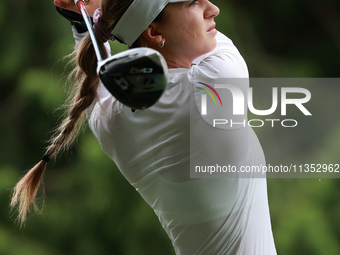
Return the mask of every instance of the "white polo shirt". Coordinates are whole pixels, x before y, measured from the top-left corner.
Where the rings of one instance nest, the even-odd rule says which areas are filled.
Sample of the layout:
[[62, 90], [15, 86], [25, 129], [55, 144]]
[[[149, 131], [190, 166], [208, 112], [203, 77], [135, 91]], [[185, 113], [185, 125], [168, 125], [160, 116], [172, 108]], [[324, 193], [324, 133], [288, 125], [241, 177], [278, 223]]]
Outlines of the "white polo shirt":
[[[242, 57], [230, 39], [219, 33], [216, 38], [218, 43], [215, 50], [197, 59], [191, 69], [170, 69], [167, 89], [155, 105], [147, 109], [134, 111], [118, 102], [101, 83], [97, 93], [99, 98], [86, 111], [90, 127], [105, 153], [114, 161], [121, 172], [148, 204], [152, 207], [173, 244], [176, 254], [180, 255], [207, 254], [216, 255], [236, 254], [249, 255], [272, 255], [276, 254], [271, 225], [268, 205], [266, 179], [262, 178], [218, 178], [190, 179], [189, 169], [190, 163], [190, 136], [204, 147], [195, 150], [194, 157], [205, 164], [214, 164], [214, 159], [222, 160], [226, 165], [233, 164], [265, 165], [265, 159], [261, 146], [252, 128], [218, 129], [213, 127], [201, 117], [198, 110], [194, 116], [190, 116], [190, 106], [199, 108], [196, 100], [190, 100], [199, 94], [192, 82], [193, 78], [201, 78], [209, 81], [221, 77], [231, 78], [248, 77], [247, 67]], [[212, 141], [219, 146], [211, 146]]]

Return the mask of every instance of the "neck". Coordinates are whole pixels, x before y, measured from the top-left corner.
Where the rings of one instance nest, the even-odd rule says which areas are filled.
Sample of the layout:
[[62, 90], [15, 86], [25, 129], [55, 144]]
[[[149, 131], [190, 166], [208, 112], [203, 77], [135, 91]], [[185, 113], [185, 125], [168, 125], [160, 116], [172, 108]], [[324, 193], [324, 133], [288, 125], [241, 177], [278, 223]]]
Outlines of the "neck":
[[191, 59], [182, 57], [183, 58], [174, 55], [165, 51], [160, 50], [159, 52], [162, 54], [166, 61], [169, 69], [179, 68], [183, 68], [190, 69], [191, 67], [191, 65], [194, 60], [195, 59]]
[[192, 62], [193, 61], [184, 60], [174, 59], [170, 58], [170, 59], [165, 57], [167, 64], [169, 69], [179, 68], [183, 68], [190, 69]]

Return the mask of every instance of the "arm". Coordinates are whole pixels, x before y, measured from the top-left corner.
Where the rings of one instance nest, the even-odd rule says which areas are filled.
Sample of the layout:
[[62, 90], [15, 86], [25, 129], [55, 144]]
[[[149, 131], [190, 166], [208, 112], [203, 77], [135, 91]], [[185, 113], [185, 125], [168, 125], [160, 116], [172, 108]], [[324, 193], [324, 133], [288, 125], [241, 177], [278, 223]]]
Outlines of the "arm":
[[[75, 5], [73, 0], [54, 0], [54, 3], [57, 7], [80, 14], [80, 12], [77, 6]], [[91, 17], [92, 17], [93, 14], [95, 10], [101, 6], [101, 0], [87, 0], [85, 4], [86, 6], [86, 8]]]
[[[74, 3], [72, 0], [55, 0], [55, 3], [57, 11], [65, 18], [71, 22], [73, 34], [76, 43], [76, 47], [83, 38], [88, 34], [86, 25], [81, 14], [80, 13], [78, 8]], [[91, 0], [86, 2], [86, 8], [91, 16], [92, 16], [94, 12], [96, 7], [100, 8], [101, 1], [95, 0]], [[110, 56], [110, 47], [108, 43], [106, 43], [105, 46]], [[92, 17], [91, 20], [92, 22]]]
[[61, 8], [57, 6], [56, 9], [60, 15], [61, 15], [65, 18], [70, 21], [71, 25], [74, 26], [78, 33], [83, 33], [87, 31], [87, 28], [84, 20], [82, 16], [78, 13]]

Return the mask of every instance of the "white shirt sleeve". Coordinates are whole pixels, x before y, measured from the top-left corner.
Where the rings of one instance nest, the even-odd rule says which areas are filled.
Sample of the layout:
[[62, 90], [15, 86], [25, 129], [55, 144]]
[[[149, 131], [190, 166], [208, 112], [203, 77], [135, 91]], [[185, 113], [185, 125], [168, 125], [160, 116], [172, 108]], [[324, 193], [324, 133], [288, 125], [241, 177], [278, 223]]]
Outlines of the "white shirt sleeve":
[[88, 32], [80, 33], [79, 33], [75, 27], [76, 26], [72, 26], [73, 37], [74, 37], [76, 45], [76, 49], [78, 47], [80, 42], [84, 37], [88, 35]]

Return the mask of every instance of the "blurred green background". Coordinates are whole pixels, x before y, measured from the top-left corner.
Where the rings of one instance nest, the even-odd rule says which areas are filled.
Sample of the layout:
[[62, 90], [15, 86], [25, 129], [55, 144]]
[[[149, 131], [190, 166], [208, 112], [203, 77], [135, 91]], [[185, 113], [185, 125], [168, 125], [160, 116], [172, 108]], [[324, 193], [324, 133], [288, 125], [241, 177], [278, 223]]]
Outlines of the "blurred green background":
[[[52, 1], [11, 0], [0, 2], [0, 99], [0, 137], [1, 141], [0, 166], [0, 255], [105, 254], [132, 255], [174, 254], [171, 244], [153, 212], [121, 175], [114, 165], [101, 150], [97, 142], [87, 128], [81, 136], [77, 147], [54, 163], [49, 164], [45, 177], [45, 187], [46, 197], [43, 215], [29, 215], [25, 228], [20, 230], [14, 222], [16, 215], [9, 212], [9, 197], [12, 188], [24, 170], [36, 163], [42, 156], [45, 142], [58, 121], [61, 112], [57, 109], [65, 99], [65, 80], [70, 69], [66, 67], [67, 61], [61, 58], [72, 52], [73, 40], [69, 23], [57, 14]], [[217, 20], [217, 28], [232, 39], [248, 63], [251, 77], [339, 77], [340, 43], [340, 2], [336, 0], [295, 0], [275, 1], [261, 0], [255, 1], [245, 0], [213, 1], [222, 10]], [[290, 254], [327, 255], [340, 254], [340, 179], [268, 179], [268, 190], [273, 230], [278, 254]], [[340, 163], [340, 117], [326, 115], [322, 124], [284, 135], [278, 131], [263, 129], [257, 131], [264, 148], [268, 162], [276, 162], [280, 151], [291, 151], [292, 159], [284, 158], [288, 162], [298, 158], [310, 163]], [[340, 89], [336, 87], [326, 91], [320, 89], [324, 100], [328, 101], [327, 107], [337, 107]], [[113, 42], [113, 53], [125, 48]], [[319, 100], [312, 100], [311, 107], [318, 108]], [[309, 142], [312, 136], [314, 143]]]

